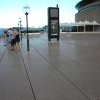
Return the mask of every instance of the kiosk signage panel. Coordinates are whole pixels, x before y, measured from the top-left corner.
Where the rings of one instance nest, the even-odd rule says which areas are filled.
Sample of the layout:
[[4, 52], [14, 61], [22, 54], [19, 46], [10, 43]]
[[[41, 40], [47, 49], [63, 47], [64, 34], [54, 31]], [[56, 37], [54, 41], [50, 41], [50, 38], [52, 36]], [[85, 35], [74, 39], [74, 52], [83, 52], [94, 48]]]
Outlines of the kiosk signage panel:
[[57, 7], [49, 7], [48, 10], [48, 39], [50, 42], [51, 38], [57, 38], [58, 41], [59, 39], [59, 8]]

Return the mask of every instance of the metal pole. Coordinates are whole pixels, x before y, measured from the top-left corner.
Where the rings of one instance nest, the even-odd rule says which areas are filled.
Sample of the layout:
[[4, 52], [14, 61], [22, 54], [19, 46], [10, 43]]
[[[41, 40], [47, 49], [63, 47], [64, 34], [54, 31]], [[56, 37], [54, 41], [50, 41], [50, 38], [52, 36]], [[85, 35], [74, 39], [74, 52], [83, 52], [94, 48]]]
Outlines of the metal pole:
[[21, 27], [21, 21], [19, 21], [20, 23], [20, 28], [21, 40], [22, 42], [22, 38]]
[[84, 25], [84, 32], [86, 32], [86, 25]]
[[19, 29], [19, 22], [18, 24], [18, 31]]
[[29, 46], [29, 42], [28, 29], [28, 13], [27, 12], [25, 13], [26, 17], [26, 22], [27, 34], [27, 51], [30, 51]]

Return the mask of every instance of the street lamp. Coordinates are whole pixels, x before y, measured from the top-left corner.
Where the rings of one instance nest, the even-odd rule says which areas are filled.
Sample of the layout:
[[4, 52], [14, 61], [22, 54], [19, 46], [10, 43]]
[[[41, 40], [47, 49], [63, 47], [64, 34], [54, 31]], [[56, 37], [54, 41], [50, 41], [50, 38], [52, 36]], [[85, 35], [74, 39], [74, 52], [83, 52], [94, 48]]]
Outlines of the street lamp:
[[19, 28], [19, 21], [18, 23], [18, 30]]
[[19, 19], [20, 29], [19, 29], [21, 37], [21, 41], [22, 41], [22, 37], [21, 28], [22, 24], [21, 26], [22, 19], [20, 17]]
[[27, 51], [30, 51], [29, 45], [29, 41], [28, 28], [28, 16], [30, 7], [29, 6], [25, 6], [24, 8], [24, 12], [26, 16], [26, 26], [27, 38]]

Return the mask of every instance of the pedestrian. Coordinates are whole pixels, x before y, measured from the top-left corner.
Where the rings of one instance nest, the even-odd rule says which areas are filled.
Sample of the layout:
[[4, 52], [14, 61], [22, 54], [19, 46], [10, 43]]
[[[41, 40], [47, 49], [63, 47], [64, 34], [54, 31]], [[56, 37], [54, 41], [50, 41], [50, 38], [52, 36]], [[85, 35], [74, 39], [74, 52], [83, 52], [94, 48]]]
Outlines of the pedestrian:
[[8, 42], [7, 40], [8, 36], [7, 31], [5, 31], [4, 34], [4, 46], [7, 46]]
[[20, 50], [20, 43], [19, 45], [20, 40], [19, 33], [19, 29], [15, 28], [13, 30], [14, 32], [15, 40], [16, 52]]
[[13, 29], [12, 28], [8, 29], [8, 32], [7, 32], [9, 36], [8, 39], [8, 45], [11, 50], [14, 50], [14, 42], [15, 44], [14, 39], [15, 37], [14, 36]]

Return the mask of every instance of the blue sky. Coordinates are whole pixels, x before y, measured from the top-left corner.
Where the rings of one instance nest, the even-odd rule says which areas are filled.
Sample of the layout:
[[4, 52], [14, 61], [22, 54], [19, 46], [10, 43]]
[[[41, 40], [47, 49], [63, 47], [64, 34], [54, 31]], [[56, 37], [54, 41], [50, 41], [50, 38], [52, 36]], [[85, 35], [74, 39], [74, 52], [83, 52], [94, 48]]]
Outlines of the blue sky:
[[27, 5], [31, 6], [30, 7], [29, 20], [29, 26], [32, 27], [40, 27], [44, 25], [47, 25], [47, 8], [50, 7], [55, 7], [57, 3], [58, 4], [60, 9], [60, 23], [67, 23], [74, 22], [75, 20], [75, 13], [77, 13], [77, 9], [76, 11], [75, 6], [80, 0], [4, 0], [0, 1], [0, 27], [7, 27], [7, 28], [9, 27], [18, 26], [19, 18], [23, 19], [22, 20], [22, 26], [26, 27], [24, 26], [26, 25], [25, 22], [25, 17], [23, 7]]

